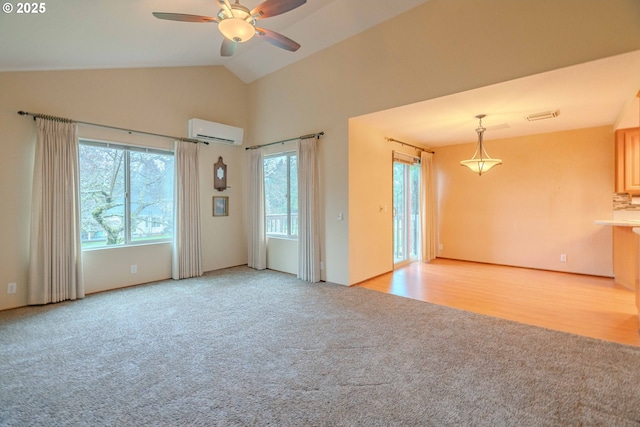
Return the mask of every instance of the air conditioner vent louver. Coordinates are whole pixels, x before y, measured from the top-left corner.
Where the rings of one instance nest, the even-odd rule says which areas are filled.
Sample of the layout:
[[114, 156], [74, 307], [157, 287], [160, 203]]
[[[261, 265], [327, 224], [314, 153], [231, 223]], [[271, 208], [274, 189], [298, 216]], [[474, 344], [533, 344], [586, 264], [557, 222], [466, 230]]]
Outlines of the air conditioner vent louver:
[[195, 118], [194, 118], [189, 120], [189, 137], [203, 141], [220, 143], [230, 145], [242, 146], [244, 129], [218, 123]]
[[525, 117], [528, 121], [534, 121], [548, 119], [558, 117], [560, 114], [560, 110], [556, 110], [554, 111], [549, 111], [538, 113], [530, 114]]
[[197, 133], [195, 136], [196, 139], [200, 139], [205, 140], [212, 142], [217, 142], [235, 145], [235, 141], [230, 139], [223, 138], [210, 136], [209, 135], [201, 134]]

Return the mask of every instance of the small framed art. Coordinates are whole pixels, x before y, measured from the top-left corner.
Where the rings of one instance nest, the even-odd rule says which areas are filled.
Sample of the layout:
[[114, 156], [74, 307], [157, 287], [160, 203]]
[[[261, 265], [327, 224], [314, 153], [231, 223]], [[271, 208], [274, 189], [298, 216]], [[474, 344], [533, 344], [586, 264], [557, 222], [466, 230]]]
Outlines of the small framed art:
[[229, 212], [228, 199], [230, 199], [226, 196], [213, 196], [213, 216], [228, 216]]

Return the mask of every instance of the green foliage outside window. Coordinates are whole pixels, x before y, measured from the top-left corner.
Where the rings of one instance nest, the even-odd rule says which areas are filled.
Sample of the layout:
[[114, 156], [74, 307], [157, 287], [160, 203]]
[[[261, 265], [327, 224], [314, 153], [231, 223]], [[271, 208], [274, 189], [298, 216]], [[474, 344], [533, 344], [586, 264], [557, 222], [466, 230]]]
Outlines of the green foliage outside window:
[[297, 170], [297, 157], [294, 151], [271, 156], [265, 157], [264, 162], [265, 204], [267, 234], [274, 236], [289, 237], [296, 237], [298, 233], [298, 193]]
[[80, 146], [80, 184], [82, 239], [83, 248], [119, 245], [171, 239], [173, 232], [173, 188], [174, 158], [172, 153], [158, 150], [146, 149], [109, 144], [83, 141]]

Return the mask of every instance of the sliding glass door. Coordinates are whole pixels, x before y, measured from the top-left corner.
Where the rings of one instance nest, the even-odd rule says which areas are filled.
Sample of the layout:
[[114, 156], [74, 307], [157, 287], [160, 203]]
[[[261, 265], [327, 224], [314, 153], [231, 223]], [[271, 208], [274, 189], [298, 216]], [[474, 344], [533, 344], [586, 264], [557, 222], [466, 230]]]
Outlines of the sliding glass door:
[[405, 161], [394, 157], [393, 170], [393, 247], [394, 264], [400, 264], [418, 260], [420, 247], [420, 198], [419, 194], [420, 186], [420, 165], [417, 159]]

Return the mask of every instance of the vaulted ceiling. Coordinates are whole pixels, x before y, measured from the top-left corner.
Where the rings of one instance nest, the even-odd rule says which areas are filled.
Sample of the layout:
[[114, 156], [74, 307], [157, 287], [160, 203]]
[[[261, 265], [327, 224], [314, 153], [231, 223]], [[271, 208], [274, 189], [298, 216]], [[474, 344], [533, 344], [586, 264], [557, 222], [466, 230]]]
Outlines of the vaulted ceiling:
[[[232, 58], [220, 57], [220, 48], [223, 38], [214, 23], [184, 23], [156, 19], [151, 12], [168, 12], [215, 16], [220, 8], [218, 0], [188, 0], [177, 2], [170, 0], [113, 0], [107, 1], [68, 0], [44, 3], [47, 10], [38, 14], [0, 13], [0, 71], [12, 71], [222, 65], [247, 84], [422, 4], [429, 0], [308, 0], [306, 4], [282, 15], [261, 20], [259, 25], [283, 34], [301, 44], [301, 48], [293, 53], [275, 47], [256, 37], [240, 45]], [[433, 146], [471, 141], [475, 139], [476, 114], [485, 114], [486, 140], [601, 125], [620, 127], [638, 126], [638, 99], [634, 97], [640, 88], [640, 51], [617, 56], [494, 85], [365, 116], [360, 118], [388, 132], [390, 137], [411, 139]], [[525, 119], [525, 115], [560, 110], [560, 115], [554, 119], [532, 122]], [[249, 9], [257, 6], [262, 0], [241, 0]]]
[[[232, 58], [220, 57], [220, 48], [223, 38], [215, 23], [197, 23], [175, 22], [156, 19], [151, 12], [166, 12], [213, 16], [221, 9], [218, 0], [187, 0], [178, 2], [171, 0], [111, 0], [107, 1], [59, 0], [45, 3], [45, 13], [19, 14], [15, 5], [12, 13], [0, 13], [0, 71], [115, 68], [178, 66], [223, 65], [245, 82], [250, 82], [352, 36], [423, 3], [428, 0], [309, 0], [303, 5], [284, 14], [259, 21], [260, 26], [280, 33], [301, 44], [301, 48], [294, 53], [277, 48], [256, 37], [240, 45]], [[242, 0], [241, 3], [250, 9], [260, 4], [263, 0]]]

